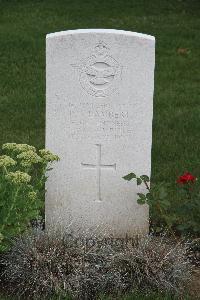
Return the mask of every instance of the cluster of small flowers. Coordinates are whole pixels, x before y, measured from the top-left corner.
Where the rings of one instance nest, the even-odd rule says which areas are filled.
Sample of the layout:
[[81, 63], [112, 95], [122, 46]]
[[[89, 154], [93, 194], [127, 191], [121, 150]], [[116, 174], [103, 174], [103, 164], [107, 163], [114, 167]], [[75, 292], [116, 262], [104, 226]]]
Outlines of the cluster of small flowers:
[[41, 150], [39, 150], [40, 155], [44, 161], [45, 160], [46, 162], [50, 162], [57, 161], [59, 160], [59, 157], [56, 155], [52, 154], [49, 150], [43, 149]]
[[17, 162], [13, 159], [16, 159], [22, 167], [27, 168], [31, 167], [34, 164], [40, 163], [44, 163], [46, 164], [50, 162], [58, 161], [59, 157], [58, 156], [53, 154], [48, 150], [45, 149], [39, 150], [39, 156], [36, 152], [36, 147], [25, 144], [7, 143], [2, 146], [2, 150], [11, 156], [5, 155], [0, 156], [0, 167], [6, 166], [4, 167], [13, 166], [17, 164]]
[[20, 161], [21, 166], [26, 167], [31, 167], [32, 163], [33, 164], [41, 163], [42, 161], [42, 159], [35, 151], [31, 150], [27, 150], [29, 151], [23, 152], [17, 155], [17, 159], [21, 160]]
[[29, 200], [34, 201], [37, 199], [37, 193], [34, 191], [32, 191], [28, 193], [28, 196]]
[[16, 161], [9, 156], [5, 155], [1, 155], [3, 156], [0, 156], [0, 167], [8, 167], [16, 165]]
[[31, 178], [31, 176], [24, 172], [18, 171], [14, 172], [7, 172], [9, 173], [5, 176], [6, 180], [10, 181], [11, 183], [18, 184], [26, 184], [30, 182]]
[[36, 152], [36, 148], [33, 146], [32, 146], [25, 144], [8, 143], [7, 143], [2, 146], [2, 149], [6, 151], [13, 152], [16, 154], [23, 152], [30, 151]]
[[[53, 154], [48, 150], [45, 149], [39, 150], [39, 155], [38, 155], [35, 147], [25, 144], [7, 143], [2, 145], [2, 149], [7, 155], [0, 155], [0, 168], [4, 167], [6, 168], [15, 166], [19, 166], [19, 170], [12, 169], [6, 172], [5, 178], [9, 181], [15, 184], [28, 184], [31, 180], [31, 176], [27, 173], [29, 169], [35, 164], [44, 164], [46, 165], [54, 161], [58, 161], [59, 157]], [[36, 198], [36, 195], [32, 193], [29, 198], [33, 199]], [[21, 166], [22, 172], [20, 169]]]

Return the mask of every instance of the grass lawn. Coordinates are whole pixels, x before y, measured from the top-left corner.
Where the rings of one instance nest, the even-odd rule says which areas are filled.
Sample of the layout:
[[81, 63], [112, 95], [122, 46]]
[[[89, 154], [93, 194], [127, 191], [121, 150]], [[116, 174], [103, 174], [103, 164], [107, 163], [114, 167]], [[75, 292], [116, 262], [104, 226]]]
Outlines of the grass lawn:
[[152, 175], [153, 181], [174, 181], [176, 176], [187, 170], [200, 177], [200, 91], [199, 87], [200, 81], [199, 37], [200, 31], [200, 2], [196, 0], [170, 0], [166, 1], [156, 0], [73, 0], [8, 0], [0, 0], [0, 134], [0, 144], [7, 142], [29, 143], [39, 147], [44, 147], [45, 127], [45, 37], [47, 33], [70, 29], [85, 28], [113, 28], [141, 32], [156, 36], [156, 59], [155, 84], [153, 134], [152, 165]]

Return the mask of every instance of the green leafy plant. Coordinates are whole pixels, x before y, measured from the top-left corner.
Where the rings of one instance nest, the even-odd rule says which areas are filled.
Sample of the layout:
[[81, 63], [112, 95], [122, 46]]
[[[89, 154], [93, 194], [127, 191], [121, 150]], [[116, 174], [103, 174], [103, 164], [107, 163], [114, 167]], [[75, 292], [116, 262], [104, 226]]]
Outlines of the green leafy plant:
[[153, 223], [155, 219], [156, 220], [156, 224], [154, 224], [154, 228], [157, 232], [161, 231], [162, 224], [165, 224], [171, 231], [171, 228], [172, 224], [171, 219], [168, 218], [168, 212], [170, 207], [169, 196], [169, 185], [166, 183], [160, 183], [156, 185], [151, 185], [150, 187], [150, 180], [148, 176], [146, 175], [137, 176], [133, 173], [131, 173], [123, 177], [125, 180], [129, 181], [134, 180], [136, 181], [138, 186], [143, 184], [146, 188], [147, 192], [145, 193], [137, 193], [138, 196], [137, 203], [141, 205], [146, 204], [148, 204], [150, 208], [151, 216], [151, 220]]
[[151, 224], [153, 225], [153, 229], [157, 232], [163, 231], [163, 227], [167, 227], [170, 232], [174, 235], [174, 230], [183, 234], [187, 234], [190, 233], [196, 235], [200, 234], [200, 227], [199, 223], [200, 217], [200, 189], [198, 183], [197, 178], [190, 173], [186, 172], [176, 180], [176, 185], [163, 182], [156, 184], [150, 184], [150, 178], [146, 175], [137, 176], [133, 173], [130, 173], [122, 178], [128, 181], [135, 180], [137, 183], [137, 185], [145, 185], [147, 192], [145, 193], [137, 193], [138, 197], [137, 201], [139, 205], [148, 204], [150, 208]]
[[190, 173], [188, 171], [178, 178], [177, 183], [177, 187], [176, 189], [180, 205], [177, 208], [178, 221], [177, 229], [184, 233], [191, 232], [195, 234], [195, 235], [199, 235], [200, 233], [200, 190], [199, 183], [196, 177]]
[[25, 144], [7, 143], [2, 146], [0, 158], [0, 252], [8, 248], [10, 237], [18, 234], [25, 230], [30, 225], [30, 221], [40, 216], [44, 206], [44, 192], [45, 194], [44, 184], [47, 178], [45, 173], [50, 170], [49, 165], [54, 161], [58, 161], [58, 156], [54, 155], [49, 151], [44, 149], [37, 151], [35, 147]]

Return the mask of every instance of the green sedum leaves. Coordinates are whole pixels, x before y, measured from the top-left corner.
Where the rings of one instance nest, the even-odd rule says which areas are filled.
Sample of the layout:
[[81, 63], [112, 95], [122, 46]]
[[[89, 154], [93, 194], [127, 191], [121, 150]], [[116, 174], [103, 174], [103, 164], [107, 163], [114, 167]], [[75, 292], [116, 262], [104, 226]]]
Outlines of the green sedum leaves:
[[57, 156], [45, 149], [37, 151], [35, 147], [25, 144], [8, 143], [3, 145], [0, 151], [0, 251], [6, 250], [9, 246], [9, 241], [11, 237], [19, 234], [25, 230], [26, 228], [30, 226], [30, 221], [41, 216], [44, 206], [44, 196], [45, 190], [44, 185], [47, 178], [45, 173], [51, 169], [49, 167], [52, 162], [60, 160]]

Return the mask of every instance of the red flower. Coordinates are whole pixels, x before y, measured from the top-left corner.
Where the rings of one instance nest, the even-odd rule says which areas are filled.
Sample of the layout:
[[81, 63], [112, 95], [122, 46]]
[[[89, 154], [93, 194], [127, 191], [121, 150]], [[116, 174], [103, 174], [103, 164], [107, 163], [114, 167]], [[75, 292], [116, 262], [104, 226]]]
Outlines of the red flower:
[[184, 184], [190, 183], [194, 183], [196, 181], [196, 177], [191, 174], [192, 173], [187, 172], [185, 173], [181, 176], [178, 178], [177, 183]]

